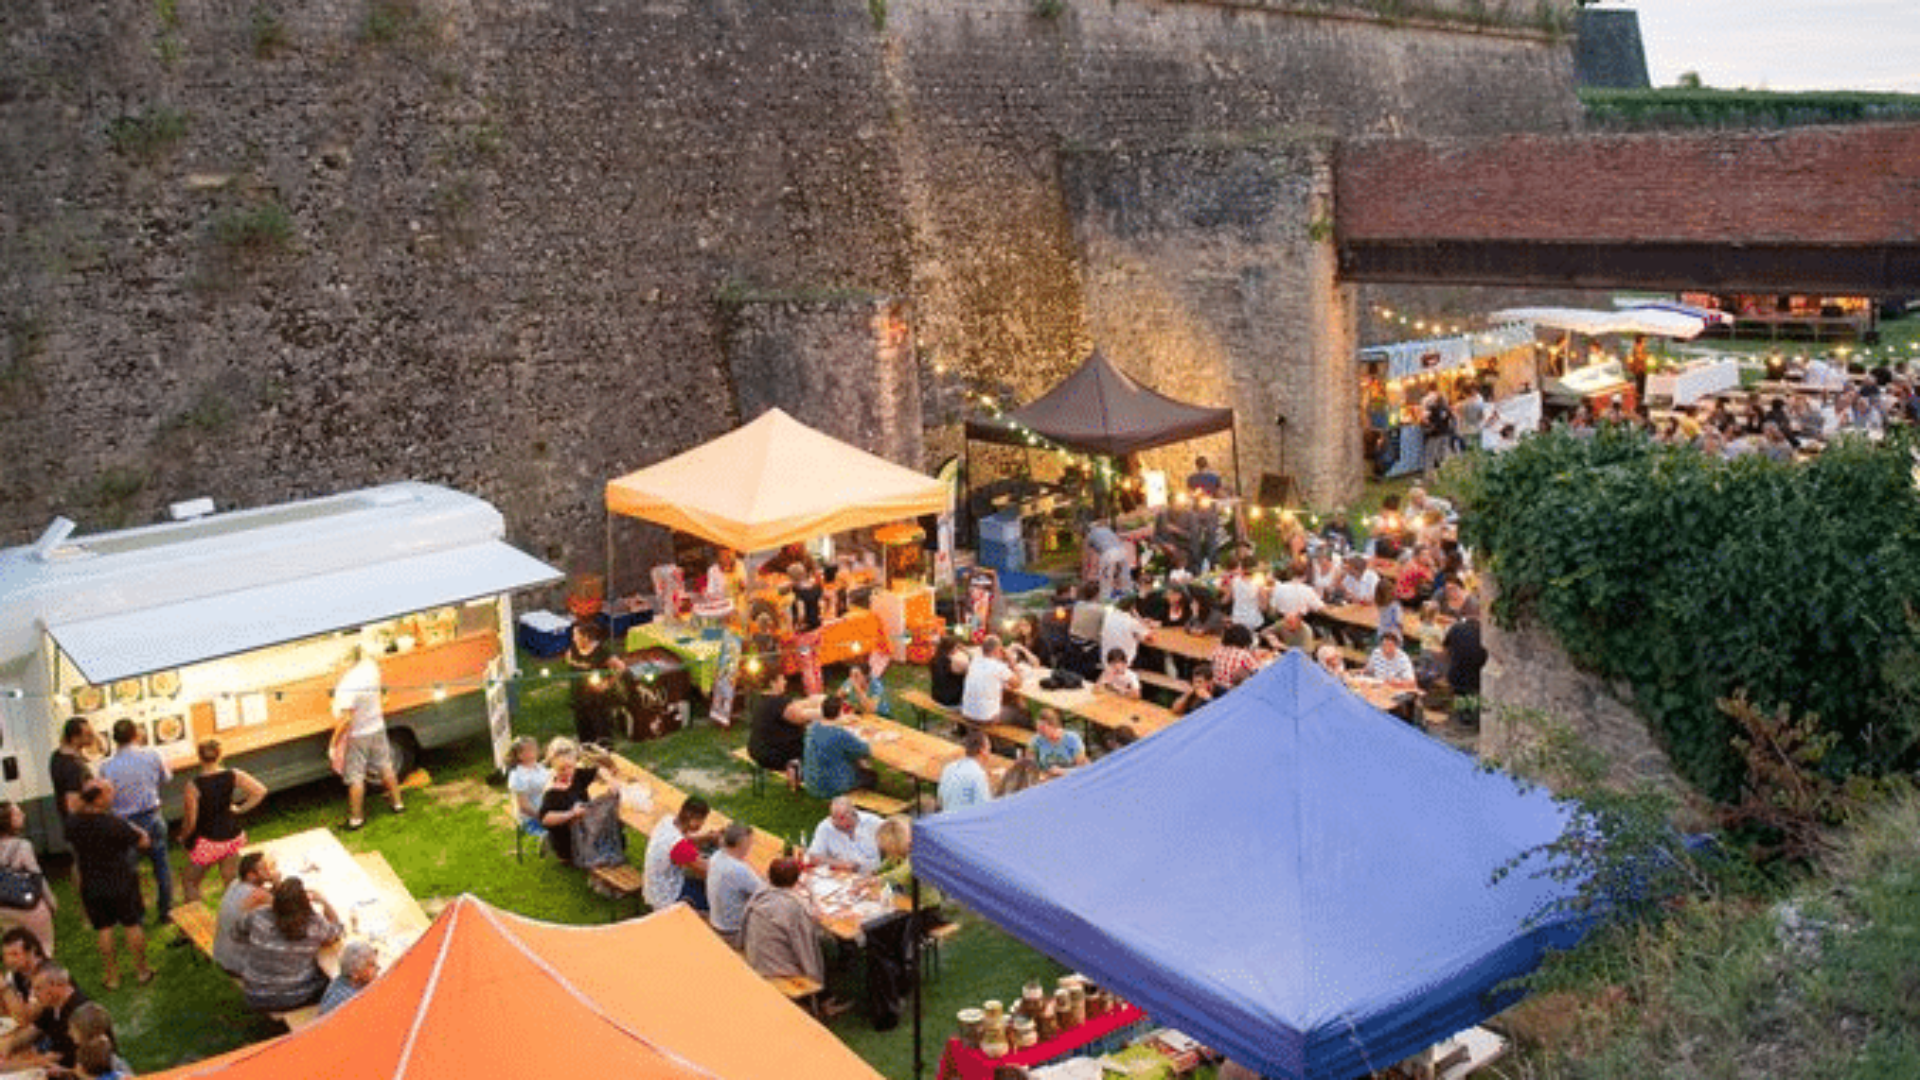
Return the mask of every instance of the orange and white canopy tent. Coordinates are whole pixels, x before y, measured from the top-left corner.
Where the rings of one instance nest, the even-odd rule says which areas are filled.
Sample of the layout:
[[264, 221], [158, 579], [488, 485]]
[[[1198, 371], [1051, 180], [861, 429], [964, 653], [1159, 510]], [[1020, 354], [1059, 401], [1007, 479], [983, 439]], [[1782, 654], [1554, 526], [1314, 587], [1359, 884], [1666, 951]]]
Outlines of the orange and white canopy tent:
[[806, 426], [779, 409], [771, 409], [752, 422], [680, 455], [607, 483], [605, 496], [608, 511], [652, 521], [743, 552], [763, 551], [826, 534], [950, 510], [952, 500], [950, 484], [886, 460]]
[[341, 1077], [425, 1080], [547, 1076], [581, 1072], [609, 1077], [789, 1080], [799, 1076], [879, 1080], [879, 1074], [760, 977], [683, 904], [642, 919], [607, 926], [569, 927], [530, 921], [463, 895], [447, 908], [423, 937], [372, 985], [334, 1012], [298, 1032], [158, 1075], [169, 1080], [211, 1076], [226, 1080], [336, 1080]]

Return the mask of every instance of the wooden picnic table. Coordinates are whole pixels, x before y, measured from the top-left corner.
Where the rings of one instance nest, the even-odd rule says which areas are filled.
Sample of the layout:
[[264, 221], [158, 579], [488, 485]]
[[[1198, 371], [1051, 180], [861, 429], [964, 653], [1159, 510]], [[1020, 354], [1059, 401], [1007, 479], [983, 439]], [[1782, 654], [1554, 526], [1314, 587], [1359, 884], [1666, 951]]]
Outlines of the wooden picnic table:
[[1220, 643], [1220, 638], [1216, 635], [1196, 633], [1183, 627], [1163, 627], [1154, 629], [1143, 645], [1186, 660], [1204, 662], [1209, 660], [1214, 650]]
[[[909, 776], [916, 781], [937, 784], [945, 767], [963, 755], [963, 748], [953, 741], [878, 715], [862, 714], [842, 724], [869, 744], [873, 761]], [[987, 768], [990, 777], [996, 779], [1013, 763], [1009, 758], [995, 754], [989, 757]]]
[[[1350, 604], [1328, 605], [1313, 615], [1319, 618], [1335, 623], [1340, 627], [1359, 631], [1369, 634], [1378, 631], [1379, 617], [1379, 607], [1371, 604]], [[1417, 643], [1423, 626], [1421, 620], [1413, 611], [1403, 608], [1401, 624], [1403, 644]], [[1443, 629], [1451, 625], [1452, 620], [1440, 615], [1435, 623]]]
[[[630, 797], [623, 794], [620, 801], [620, 816], [623, 823], [649, 839], [660, 821], [678, 812], [687, 797], [683, 791], [620, 755], [609, 754], [613, 772], [624, 785], [647, 792], [643, 797]], [[818, 891], [812, 891], [816, 901], [811, 907], [817, 923], [838, 939], [855, 943], [861, 939], [861, 926], [875, 914], [860, 906], [840, 903], [837, 895], [821, 901]], [[764, 878], [774, 860], [785, 853], [788, 841], [756, 826], [747, 861]], [[722, 830], [733, 820], [715, 808], [706, 819], [705, 830]]]
[[339, 954], [348, 940], [362, 940], [374, 945], [383, 969], [391, 964], [426, 931], [431, 921], [380, 853], [350, 854], [330, 829], [317, 828], [249, 846], [248, 850], [272, 854], [283, 876], [300, 877], [305, 887], [326, 897], [345, 927], [343, 937], [315, 956], [320, 967], [331, 978], [338, 974]]
[[1021, 672], [1022, 683], [1016, 694], [1029, 703], [1052, 707], [1062, 712], [1078, 716], [1090, 724], [1110, 731], [1129, 726], [1141, 738], [1156, 733], [1180, 718], [1169, 709], [1142, 699], [1125, 698], [1087, 685], [1074, 690], [1050, 690], [1041, 688], [1038, 683], [1052, 673], [1047, 668], [1023, 668]]

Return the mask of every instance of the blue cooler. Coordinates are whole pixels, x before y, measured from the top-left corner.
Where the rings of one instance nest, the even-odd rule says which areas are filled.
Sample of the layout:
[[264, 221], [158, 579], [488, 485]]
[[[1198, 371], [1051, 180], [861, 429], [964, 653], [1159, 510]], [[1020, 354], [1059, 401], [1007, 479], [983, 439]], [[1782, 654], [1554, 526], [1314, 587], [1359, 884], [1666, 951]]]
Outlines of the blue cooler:
[[978, 562], [999, 572], [1018, 572], [1024, 569], [1024, 544], [1021, 531], [1021, 520], [1017, 510], [1004, 510], [980, 520], [978, 524]]
[[516, 642], [520, 648], [535, 656], [545, 658], [558, 656], [566, 652], [570, 644], [571, 620], [550, 611], [541, 610], [522, 613], [516, 621]]

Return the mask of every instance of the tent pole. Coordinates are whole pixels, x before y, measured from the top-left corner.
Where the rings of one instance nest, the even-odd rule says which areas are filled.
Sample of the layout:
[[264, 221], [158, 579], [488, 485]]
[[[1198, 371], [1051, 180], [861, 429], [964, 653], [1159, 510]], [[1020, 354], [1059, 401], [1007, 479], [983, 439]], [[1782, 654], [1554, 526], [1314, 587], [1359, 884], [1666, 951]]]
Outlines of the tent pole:
[[921, 1080], [923, 1072], [922, 1031], [922, 1017], [923, 1007], [921, 987], [922, 975], [920, 968], [923, 959], [920, 941], [920, 889], [917, 877], [910, 874], [911, 909], [908, 935], [909, 939], [910, 975], [912, 982], [913, 1040], [914, 1044], [913, 1071], [914, 1080]]
[[612, 519], [614, 515], [610, 508], [605, 509], [605, 543], [606, 573], [603, 582], [603, 603], [609, 602], [618, 595], [614, 589], [614, 548]]
[[[1240, 457], [1238, 452], [1237, 433], [1237, 420], [1230, 429], [1230, 442], [1233, 465], [1234, 493], [1244, 501], [1247, 497], [1241, 474]], [[1284, 430], [1281, 437], [1284, 441]]]

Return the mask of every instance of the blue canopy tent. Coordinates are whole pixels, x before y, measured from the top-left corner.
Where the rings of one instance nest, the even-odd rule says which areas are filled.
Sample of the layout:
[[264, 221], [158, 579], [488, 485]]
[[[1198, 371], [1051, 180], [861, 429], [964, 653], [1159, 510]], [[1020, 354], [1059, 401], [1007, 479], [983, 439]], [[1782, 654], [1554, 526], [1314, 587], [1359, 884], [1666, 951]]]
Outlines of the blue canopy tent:
[[1545, 949], [1572, 945], [1580, 929], [1561, 913], [1531, 920], [1572, 887], [1532, 873], [1540, 857], [1493, 885], [1495, 868], [1560, 834], [1567, 815], [1544, 791], [1532, 791], [1371, 707], [1295, 652], [1184, 721], [1096, 764], [1008, 799], [922, 819], [915, 836], [915, 872], [1023, 941], [1128, 998], [1160, 1023], [1176, 1027], [1270, 1078], [1346, 1080], [1389, 1065], [1498, 1011], [1518, 997], [1501, 984], [1536, 967]]

